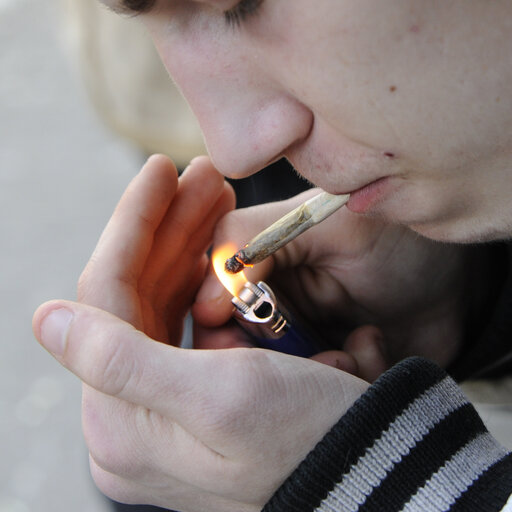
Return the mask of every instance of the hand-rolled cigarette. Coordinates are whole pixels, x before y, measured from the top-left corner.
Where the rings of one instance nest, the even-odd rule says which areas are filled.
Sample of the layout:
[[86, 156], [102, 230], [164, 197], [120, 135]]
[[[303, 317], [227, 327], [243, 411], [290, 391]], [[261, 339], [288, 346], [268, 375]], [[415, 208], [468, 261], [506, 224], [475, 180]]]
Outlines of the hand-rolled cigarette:
[[267, 228], [251, 240], [244, 248], [240, 250], [225, 262], [226, 271], [233, 274], [239, 272], [246, 266], [251, 266], [260, 262], [308, 229], [324, 220], [348, 202], [350, 194], [336, 195], [322, 192], [304, 203], [287, 214]]

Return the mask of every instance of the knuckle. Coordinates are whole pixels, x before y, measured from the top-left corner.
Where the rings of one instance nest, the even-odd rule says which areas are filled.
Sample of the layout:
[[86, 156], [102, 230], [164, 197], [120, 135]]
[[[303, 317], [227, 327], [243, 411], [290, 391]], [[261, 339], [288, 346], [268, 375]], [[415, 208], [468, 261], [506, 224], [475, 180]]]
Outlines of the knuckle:
[[243, 238], [247, 236], [246, 229], [246, 221], [249, 215], [248, 209], [236, 210], [228, 211], [219, 221], [215, 227], [214, 238], [216, 243], [221, 243], [227, 240], [231, 240], [234, 238], [241, 242]]
[[[106, 438], [98, 442], [89, 444], [89, 452], [91, 457], [99, 468], [110, 474], [120, 477], [124, 477], [128, 478], [129, 476], [125, 470], [129, 465], [128, 461], [121, 455], [119, 451], [115, 449], [111, 438]], [[95, 440], [99, 440], [98, 436]]]
[[130, 387], [134, 380], [138, 379], [137, 366], [135, 360], [129, 353], [128, 344], [117, 338], [114, 334], [103, 331], [98, 334], [95, 358], [95, 364], [91, 367], [92, 372], [91, 381], [95, 387], [112, 396], [118, 396], [123, 394], [124, 390]]
[[[258, 405], [261, 400], [264, 383], [259, 368], [266, 364], [267, 358], [263, 351], [258, 351], [250, 349], [233, 349], [222, 372], [225, 377], [224, 381], [230, 386], [229, 392], [223, 393], [217, 393], [214, 408], [210, 411], [209, 420], [212, 427], [226, 433], [243, 432], [254, 420], [258, 410]], [[236, 389], [228, 384], [236, 382]]]
[[139, 475], [144, 469], [141, 458], [137, 455], [140, 451], [137, 442], [133, 435], [130, 427], [133, 417], [133, 408], [130, 404], [114, 398], [106, 396], [91, 390], [84, 393], [82, 412], [82, 421], [84, 436], [91, 458], [97, 467], [117, 477], [130, 479]]
[[113, 413], [116, 408], [112, 400], [95, 392], [84, 393], [82, 409], [82, 426], [85, 440], [91, 456], [97, 466], [110, 473], [118, 475], [125, 462], [121, 459], [117, 439], [112, 434], [112, 427]]
[[106, 496], [117, 502], [128, 504], [134, 504], [140, 501], [141, 495], [133, 484], [132, 482], [126, 481], [107, 471], [97, 464], [91, 454], [90, 461], [90, 470], [93, 481], [99, 490]]

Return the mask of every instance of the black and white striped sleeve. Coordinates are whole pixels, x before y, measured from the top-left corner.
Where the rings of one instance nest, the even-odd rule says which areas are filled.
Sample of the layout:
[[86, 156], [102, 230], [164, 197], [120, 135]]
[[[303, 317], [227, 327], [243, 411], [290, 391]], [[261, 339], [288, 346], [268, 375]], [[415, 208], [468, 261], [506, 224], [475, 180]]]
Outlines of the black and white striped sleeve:
[[442, 370], [435, 365], [421, 358], [410, 358], [397, 365], [380, 377], [340, 420], [293, 473], [264, 508], [263, 512], [453, 512], [472, 511], [485, 512], [512, 511], [512, 455], [490, 435], [476, 412], [455, 382]]

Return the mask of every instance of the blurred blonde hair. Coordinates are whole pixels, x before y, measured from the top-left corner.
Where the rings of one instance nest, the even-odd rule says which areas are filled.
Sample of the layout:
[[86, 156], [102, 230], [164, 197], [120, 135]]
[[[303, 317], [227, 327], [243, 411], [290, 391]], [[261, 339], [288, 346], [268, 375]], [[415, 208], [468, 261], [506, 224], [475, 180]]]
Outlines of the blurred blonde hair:
[[145, 153], [162, 152], [172, 157], [179, 167], [184, 167], [193, 156], [206, 153], [198, 124], [185, 101], [169, 77], [151, 41], [142, 24], [136, 20], [114, 14], [96, 0], [58, 0], [62, 9], [64, 38], [94, 106], [103, 121], [114, 131], [135, 143]]

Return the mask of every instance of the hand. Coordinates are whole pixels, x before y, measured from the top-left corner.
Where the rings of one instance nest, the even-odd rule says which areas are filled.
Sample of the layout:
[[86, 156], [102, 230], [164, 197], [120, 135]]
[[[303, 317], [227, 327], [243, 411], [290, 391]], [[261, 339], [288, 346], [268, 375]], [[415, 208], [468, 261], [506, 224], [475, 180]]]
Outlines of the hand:
[[[233, 194], [206, 158], [196, 159], [178, 183], [173, 165], [165, 157], [153, 157], [126, 191], [80, 281], [79, 296], [82, 303], [54, 301], [40, 307], [34, 317], [34, 332], [39, 341], [67, 368], [84, 381], [83, 416], [84, 435], [89, 448], [92, 474], [101, 491], [120, 502], [147, 503], [184, 511], [258, 512], [288, 475], [366, 388], [368, 384], [353, 376], [317, 362], [263, 350], [243, 348], [224, 350], [187, 350], [171, 346], [179, 343], [184, 314], [189, 309], [207, 263], [204, 250], [209, 245], [214, 225], [233, 205]], [[236, 345], [236, 333], [230, 333], [229, 346]], [[215, 330], [209, 334], [225, 338], [224, 330]]]
[[[385, 224], [378, 219], [367, 218], [342, 208], [328, 219], [306, 232], [265, 261], [245, 271], [250, 281], [267, 280], [275, 290], [291, 300], [301, 316], [305, 318], [330, 341], [331, 346], [341, 348], [354, 357], [358, 367], [357, 374], [370, 382], [391, 364], [409, 355], [423, 355], [445, 366], [455, 357], [459, 347], [464, 309], [463, 286], [466, 253], [464, 248], [430, 241], [401, 226]], [[230, 212], [215, 229], [215, 248], [232, 241], [239, 248], [275, 220], [319, 191], [309, 191], [287, 201]], [[231, 313], [230, 295], [226, 293], [214, 276], [210, 275], [204, 282], [193, 309], [195, 318], [204, 325], [212, 326], [222, 324]], [[339, 352], [319, 354], [316, 358], [328, 364], [334, 364]]]
[[234, 195], [232, 189], [204, 158], [196, 159], [178, 181], [176, 169], [169, 159], [161, 155], [153, 155], [128, 187], [100, 239], [95, 250], [81, 276], [78, 285], [78, 301], [112, 312], [156, 340], [175, 345], [180, 343], [184, 318], [203, 279], [208, 263], [206, 251], [211, 243], [214, 225], [234, 206]]

